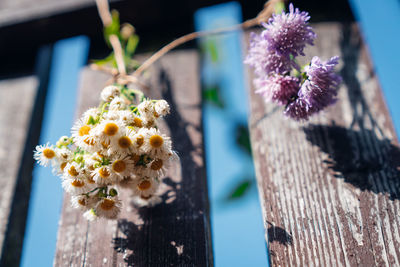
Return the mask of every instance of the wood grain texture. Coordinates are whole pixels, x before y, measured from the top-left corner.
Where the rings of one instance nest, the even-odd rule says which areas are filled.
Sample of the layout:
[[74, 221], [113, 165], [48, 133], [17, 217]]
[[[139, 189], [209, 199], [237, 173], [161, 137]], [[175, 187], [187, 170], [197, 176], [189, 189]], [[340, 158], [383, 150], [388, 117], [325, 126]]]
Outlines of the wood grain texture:
[[314, 25], [318, 36], [315, 46], [308, 49], [306, 54], [320, 56], [325, 60], [334, 55], [340, 55], [341, 61], [339, 68], [343, 81], [339, 94], [339, 101], [324, 112], [312, 118], [309, 122], [299, 123], [284, 118], [281, 108], [266, 103], [251, 89], [251, 110], [250, 131], [258, 184], [271, 262], [273, 266], [400, 266], [400, 181], [399, 168], [400, 152], [396, 134], [376, 76], [373, 70], [368, 54], [356, 25], [344, 25], [332, 23]]
[[37, 79], [33, 76], [24, 77], [4, 80], [0, 81], [0, 173], [0, 186], [1, 190], [0, 199], [0, 251], [3, 251], [3, 243], [8, 225], [8, 221], [17, 182], [18, 173], [20, 169], [22, 156], [24, 150], [33, 106], [38, 83]]
[[[87, 223], [80, 212], [71, 208], [68, 196], [65, 196], [58, 237], [54, 266], [212, 266], [212, 257], [206, 176], [203, 155], [203, 148], [201, 114], [201, 94], [199, 84], [198, 57], [195, 52], [177, 52], [164, 57], [150, 72], [150, 92], [144, 92], [154, 99], [164, 98], [170, 103], [172, 112], [161, 127], [169, 131], [176, 151], [180, 156], [180, 161], [173, 165], [163, 181], [163, 203], [151, 208], [138, 208], [130, 204], [128, 192], [123, 192], [122, 196], [124, 205], [120, 221], [101, 221]], [[98, 104], [100, 92], [109, 76], [85, 68], [81, 77], [78, 115], [88, 108]]]

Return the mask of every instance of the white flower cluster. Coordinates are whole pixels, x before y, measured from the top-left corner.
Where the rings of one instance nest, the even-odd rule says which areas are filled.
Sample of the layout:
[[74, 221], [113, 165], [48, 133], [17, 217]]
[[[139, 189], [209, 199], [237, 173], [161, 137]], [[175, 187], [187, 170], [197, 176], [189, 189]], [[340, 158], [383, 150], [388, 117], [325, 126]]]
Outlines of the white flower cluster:
[[157, 120], [169, 113], [169, 104], [164, 100], [153, 100], [143, 99], [137, 106], [132, 104], [134, 93], [125, 87], [113, 86], [107, 86], [101, 93], [102, 102], [99, 108], [92, 108], [86, 111], [73, 127], [71, 137], [61, 137], [55, 146], [47, 144], [36, 147], [34, 157], [40, 165], [46, 166], [51, 162], [55, 173], [62, 177], [62, 186], [71, 196], [72, 206], [85, 211], [84, 216], [90, 220], [100, 217], [111, 219], [117, 218], [121, 208], [121, 202], [118, 197], [119, 188], [129, 188], [135, 196], [140, 197], [142, 201], [149, 200], [155, 197], [160, 181], [170, 163], [176, 156], [171, 147], [171, 139], [160, 131], [157, 126]]

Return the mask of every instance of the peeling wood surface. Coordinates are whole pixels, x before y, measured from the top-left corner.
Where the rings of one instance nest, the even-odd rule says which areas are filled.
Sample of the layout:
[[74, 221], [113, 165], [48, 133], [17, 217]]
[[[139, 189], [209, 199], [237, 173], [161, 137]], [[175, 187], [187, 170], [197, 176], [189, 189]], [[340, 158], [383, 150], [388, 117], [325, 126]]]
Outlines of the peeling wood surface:
[[17, 180], [19, 170], [21, 165], [22, 155], [24, 151], [31, 115], [33, 105], [37, 89], [38, 82], [36, 78], [32, 76], [15, 78], [0, 81], [0, 173], [0, 186], [1, 190], [0, 199], [0, 251], [3, 251], [3, 244], [6, 232]]
[[[163, 203], [151, 208], [138, 208], [129, 203], [129, 195], [126, 191], [122, 195], [124, 205], [120, 220], [116, 221], [101, 220], [96, 222], [87, 222], [79, 211], [71, 208], [69, 196], [65, 196], [59, 229], [54, 266], [212, 266], [212, 257], [206, 176], [203, 155], [203, 147], [201, 117], [201, 96], [198, 65], [198, 55], [194, 52], [177, 52], [166, 55], [151, 71], [150, 92], [144, 92], [154, 99], [164, 98], [170, 103], [172, 112], [166, 119], [163, 127], [170, 132], [174, 147], [180, 156], [180, 162], [171, 167], [163, 185]], [[78, 101], [79, 109], [78, 116], [89, 107], [97, 106], [101, 90], [109, 78], [106, 74], [85, 69], [81, 76], [80, 96]]]
[[341, 55], [341, 62], [339, 69], [344, 81], [340, 89], [339, 101], [322, 114], [316, 116], [308, 123], [297, 123], [283, 117], [282, 109], [270, 104], [265, 104], [251, 87], [251, 111], [250, 130], [258, 184], [271, 262], [273, 266], [400, 266], [400, 177], [399, 168], [400, 152], [396, 134], [386, 105], [369, 57], [356, 25], [344, 25], [332, 23], [314, 25], [318, 36], [315, 46], [308, 50], [310, 55], [318, 55], [325, 60], [334, 55]]

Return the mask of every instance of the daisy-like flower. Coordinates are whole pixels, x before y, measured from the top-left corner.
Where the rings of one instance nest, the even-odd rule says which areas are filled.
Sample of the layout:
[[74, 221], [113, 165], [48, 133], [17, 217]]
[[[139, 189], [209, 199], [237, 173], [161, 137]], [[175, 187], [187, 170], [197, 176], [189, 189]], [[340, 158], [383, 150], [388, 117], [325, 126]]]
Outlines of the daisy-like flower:
[[132, 136], [131, 130], [125, 130], [125, 134], [122, 134], [117, 138], [112, 139], [111, 145], [109, 149], [110, 153], [112, 154], [114, 153], [120, 155], [128, 155], [133, 147], [133, 142], [130, 136]]
[[131, 176], [127, 176], [125, 177], [124, 177], [119, 181], [118, 186], [120, 186], [122, 188], [133, 188], [135, 182], [134, 180], [138, 178]]
[[94, 120], [95, 119], [99, 116], [100, 116], [100, 113], [98, 108], [91, 108], [89, 109], [85, 112], [84, 113], [82, 116], [82, 120], [87, 124], [89, 123], [90, 117]]
[[119, 97], [114, 97], [110, 103], [109, 108], [111, 110], [124, 110], [126, 107], [125, 100], [123, 98]]
[[137, 108], [141, 116], [141, 117], [145, 118], [154, 117], [154, 103], [150, 100], [145, 100], [139, 104]]
[[52, 171], [54, 175], [62, 175], [64, 172], [66, 165], [67, 167], [68, 161], [58, 161], [57, 163], [53, 165], [53, 169]]
[[83, 217], [89, 221], [94, 221], [98, 219], [98, 217], [94, 208], [93, 208], [89, 210], [88, 209], [85, 213], [84, 211]]
[[119, 179], [118, 175], [114, 172], [111, 169], [110, 165], [106, 165], [108, 166], [101, 166], [92, 171], [91, 174], [95, 182], [100, 185], [107, 185], [111, 184]]
[[130, 125], [134, 123], [135, 122], [135, 118], [136, 116], [131, 111], [127, 110], [120, 110], [116, 113], [118, 113], [118, 119], [122, 121], [125, 125]]
[[56, 156], [58, 161], [62, 162], [69, 161], [71, 159], [72, 155], [73, 154], [71, 150], [66, 147], [61, 147], [63, 148], [55, 148]]
[[91, 125], [87, 125], [83, 119], [79, 119], [74, 125], [71, 130], [73, 139], [76, 145], [88, 151], [92, 152], [97, 149], [98, 144], [98, 140], [97, 140]]
[[170, 107], [167, 101], [163, 100], [158, 100], [154, 105], [155, 116], [157, 117], [160, 116], [164, 116], [170, 113]]
[[141, 196], [147, 198], [155, 194], [159, 187], [159, 182], [156, 180], [148, 177], [138, 179], [134, 180], [134, 183], [132, 188], [133, 194], [137, 196]]
[[62, 183], [62, 187], [63, 187], [65, 191], [73, 195], [77, 195], [89, 192], [91, 190], [94, 188], [93, 185], [86, 183], [86, 181], [85, 180], [81, 178], [76, 178], [72, 179], [70, 178], [66, 178], [68, 179], [63, 179]]
[[40, 145], [36, 146], [36, 148], [34, 152], [34, 158], [39, 164], [43, 166], [47, 166], [49, 163], [53, 163], [54, 164], [56, 160], [56, 152], [54, 147], [48, 143], [44, 145]]
[[110, 144], [113, 140], [114, 139], [118, 139], [124, 131], [124, 126], [122, 122], [113, 120], [105, 120], [101, 121], [93, 130], [95, 131], [95, 135], [99, 138], [100, 143], [104, 146], [106, 146]]
[[289, 13], [282, 12], [281, 14], [275, 14], [269, 19], [268, 24], [262, 24], [266, 29], [262, 32], [262, 36], [268, 43], [269, 50], [276, 51], [279, 55], [286, 56], [291, 55], [295, 57], [299, 55], [304, 55], [303, 50], [307, 44], [313, 45], [313, 41], [316, 37], [316, 35], [308, 24], [309, 16], [307, 12], [301, 12], [290, 4], [289, 7]]
[[143, 146], [143, 150], [144, 152], [149, 154], [152, 158], [165, 158], [171, 151], [171, 142], [170, 138], [163, 134], [158, 130], [154, 128], [150, 128], [146, 133], [144, 137], [145, 137], [145, 142]]
[[266, 102], [275, 102], [281, 105], [285, 105], [288, 104], [289, 100], [296, 96], [299, 90], [300, 86], [299, 79], [295, 77], [288, 76], [284, 76], [277, 74], [278, 75], [273, 75], [266, 78], [259, 78], [254, 80], [254, 85], [259, 89], [255, 92], [263, 96]]
[[148, 134], [149, 129], [145, 128], [140, 128], [136, 133], [132, 131], [130, 134], [130, 137], [133, 143], [132, 149], [135, 154], [141, 154], [143, 150], [143, 147], [145, 143], [145, 138]]
[[144, 122], [143, 118], [139, 117], [141, 116], [135, 115], [134, 116], [133, 120], [129, 125], [131, 126], [138, 130], [138, 129], [143, 127], [144, 126]]
[[68, 162], [64, 168], [63, 177], [66, 179], [72, 179], [81, 178], [83, 174], [83, 170], [81, 168], [80, 164], [76, 163], [78, 162]]
[[118, 180], [124, 179], [122, 178], [128, 176], [132, 173], [134, 166], [134, 162], [128, 158], [127, 157], [125, 158], [119, 157], [112, 161], [111, 166], [111, 170], [119, 176]]
[[108, 219], [116, 219], [121, 209], [121, 201], [116, 197], [107, 197], [98, 202], [95, 209], [96, 211], [97, 216], [102, 217], [104, 217]]
[[101, 100], [105, 101], [106, 102], [110, 102], [112, 101], [114, 97], [118, 97], [120, 94], [120, 88], [116, 86], [111, 85], [104, 88], [101, 93]]
[[74, 208], [79, 209], [85, 211], [89, 209], [93, 208], [97, 201], [95, 197], [90, 197], [86, 195], [78, 195], [74, 196], [71, 196], [71, 206]]
[[170, 159], [168, 158], [160, 159], [162, 158], [155, 158], [149, 163], [145, 169], [141, 170], [141, 174], [144, 176], [153, 177], [161, 177], [165, 175], [166, 171], [170, 165]]

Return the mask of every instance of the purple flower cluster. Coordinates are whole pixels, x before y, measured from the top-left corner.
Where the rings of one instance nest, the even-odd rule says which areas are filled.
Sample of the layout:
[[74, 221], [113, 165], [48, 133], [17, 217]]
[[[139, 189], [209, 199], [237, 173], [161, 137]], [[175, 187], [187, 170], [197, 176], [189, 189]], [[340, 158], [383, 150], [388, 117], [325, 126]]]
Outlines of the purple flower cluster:
[[[286, 106], [284, 114], [296, 120], [306, 120], [312, 115], [320, 111], [326, 107], [336, 102], [337, 91], [341, 81], [341, 77], [334, 72], [334, 68], [338, 63], [338, 57], [334, 57], [323, 63], [318, 57], [314, 57], [309, 65], [305, 67], [303, 72], [294, 59], [300, 55], [304, 55], [303, 51], [306, 45], [312, 45], [316, 35], [308, 23], [309, 17], [307, 12], [301, 12], [290, 4], [288, 13], [275, 14], [268, 22], [268, 24], [263, 24], [265, 29], [259, 35], [252, 32], [249, 51], [244, 63], [250, 65], [255, 71], [257, 77], [254, 81], [258, 94], [262, 95], [266, 101], [277, 103]], [[296, 70], [297, 76], [290, 76], [291, 70]]]

